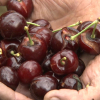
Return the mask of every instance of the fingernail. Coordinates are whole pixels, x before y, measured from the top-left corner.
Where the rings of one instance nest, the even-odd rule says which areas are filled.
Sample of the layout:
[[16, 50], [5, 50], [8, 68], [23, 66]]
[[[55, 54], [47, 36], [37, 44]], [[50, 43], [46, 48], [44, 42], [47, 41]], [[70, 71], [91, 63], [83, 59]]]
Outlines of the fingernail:
[[49, 99], [51, 100], [60, 100], [60, 99], [56, 97], [52, 97], [52, 98]]

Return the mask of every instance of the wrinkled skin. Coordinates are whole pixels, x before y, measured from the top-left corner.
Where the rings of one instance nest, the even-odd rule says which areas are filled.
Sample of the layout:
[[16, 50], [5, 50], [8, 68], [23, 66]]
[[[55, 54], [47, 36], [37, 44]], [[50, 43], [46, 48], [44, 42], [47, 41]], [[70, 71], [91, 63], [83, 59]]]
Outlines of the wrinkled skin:
[[[100, 10], [100, 0], [62, 0], [33, 0], [34, 10], [29, 20], [34, 20], [38, 18], [43, 18], [49, 20], [53, 28], [54, 29], [58, 29], [72, 24], [80, 20], [84, 21], [87, 20], [94, 20], [100, 17], [99, 8]], [[49, 92], [45, 95], [44, 100], [50, 100], [50, 98], [54, 98], [51, 100], [57, 100], [56, 98], [60, 98], [58, 100], [80, 100], [81, 97], [81, 100], [100, 100], [100, 63], [99, 65], [100, 59], [100, 55], [99, 55], [95, 58], [91, 55], [85, 54], [81, 56], [81, 57], [87, 66], [84, 72], [80, 78], [82, 82], [84, 89], [80, 90], [80, 91], [65, 89], [58, 90], [54, 90]], [[31, 97], [28, 89], [20, 84], [15, 92], [4, 85], [5, 84], [0, 83], [0, 100], [30, 100]], [[5, 5], [7, 0], [0, 0], [0, 5]], [[88, 87], [85, 86], [89, 83], [90, 83], [90, 86]], [[87, 58], [89, 59], [86, 59]], [[30, 98], [27, 98], [28, 97]]]

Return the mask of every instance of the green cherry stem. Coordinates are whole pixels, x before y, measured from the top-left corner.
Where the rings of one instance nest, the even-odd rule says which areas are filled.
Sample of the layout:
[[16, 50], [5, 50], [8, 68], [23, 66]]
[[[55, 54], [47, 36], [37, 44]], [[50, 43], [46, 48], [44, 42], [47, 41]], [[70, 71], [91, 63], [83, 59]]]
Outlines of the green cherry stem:
[[34, 42], [32, 41], [28, 31], [29, 28], [26, 26], [25, 25], [24, 29], [26, 32], [30, 42], [30, 45], [34, 45]]
[[65, 58], [64, 56], [60, 61], [61, 65], [65, 65], [65, 60], [67, 60], [66, 56]]
[[27, 24], [37, 26], [41, 26], [38, 24], [30, 22], [26, 22]]
[[99, 18], [93, 22], [80, 32], [77, 34], [73, 36], [71, 36], [71, 40], [73, 40], [77, 37], [88, 29], [92, 26], [100, 21], [100, 18]]
[[[82, 22], [83, 21], [80, 21], [76, 22], [76, 23], [69, 26], [67, 27], [73, 27], [81, 24]], [[62, 28], [58, 29], [51, 32], [56, 32], [62, 30]]]
[[91, 38], [95, 38], [95, 32], [98, 22], [97, 22], [94, 27], [91, 37]]
[[9, 52], [14, 56], [15, 56], [19, 57], [20, 55], [20, 53], [14, 53], [14, 51]]

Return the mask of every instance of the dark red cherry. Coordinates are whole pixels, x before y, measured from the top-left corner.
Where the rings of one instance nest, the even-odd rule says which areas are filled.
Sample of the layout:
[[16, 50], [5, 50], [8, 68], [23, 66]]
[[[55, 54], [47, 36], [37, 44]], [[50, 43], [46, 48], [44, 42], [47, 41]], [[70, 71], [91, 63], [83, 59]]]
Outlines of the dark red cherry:
[[83, 61], [80, 59], [79, 60], [79, 64], [77, 68], [74, 73], [78, 75], [79, 76], [81, 76], [85, 69], [85, 65]]
[[45, 42], [40, 39], [34, 36], [31, 36], [31, 38], [34, 44], [32, 45], [30, 45], [29, 38], [28, 37], [24, 37], [23, 41], [22, 42], [19, 46], [19, 48], [18, 48], [20, 53], [25, 60], [34, 60], [40, 63], [42, 63], [42, 62], [44, 59], [46, 55], [47, 49], [46, 44], [44, 43]]
[[8, 66], [15, 70], [18, 70], [21, 64], [22, 63], [18, 63], [15, 57], [11, 57], [9, 58], [8, 58], [6, 62], [6, 66]]
[[[31, 22], [34, 23], [35, 23], [43, 27], [45, 27], [51, 30], [52, 30], [50, 23], [46, 20], [44, 19], [38, 19]], [[29, 28], [36, 27], [33, 25], [29, 25]]]
[[48, 75], [52, 76], [56, 78], [58, 82], [59, 83], [63, 76], [59, 75], [61, 76], [55, 74], [53, 71], [48, 71], [43, 75]]
[[35, 100], [43, 100], [44, 97], [46, 93], [52, 90], [57, 89], [58, 82], [57, 81], [54, 77], [50, 76], [45, 76], [47, 75], [43, 76], [39, 76], [34, 78], [32, 82], [30, 87], [30, 91], [32, 96]]
[[45, 61], [43, 61], [41, 66], [44, 72], [51, 71], [50, 62], [51, 57], [54, 55], [51, 51], [50, 53], [47, 54], [44, 60]]
[[4, 66], [0, 68], [0, 82], [4, 83], [6, 85], [12, 89], [15, 90], [17, 87], [19, 83], [19, 80], [17, 72], [13, 70], [9, 67], [8, 66]]
[[78, 49], [79, 45], [78, 41], [78, 37], [74, 39], [76, 40], [70, 40], [70, 37], [78, 33], [78, 30], [77, 30], [73, 28], [65, 28], [67, 27], [64, 28], [61, 30], [53, 34], [55, 35], [52, 36], [51, 43], [51, 50], [55, 53], [56, 53], [61, 50], [66, 49], [72, 50], [76, 52]]
[[54, 55], [51, 59], [51, 68], [55, 74], [60, 75], [65, 75], [73, 72], [77, 69], [78, 65], [79, 61], [78, 63], [78, 58], [75, 52], [72, 52], [74, 51], [63, 49], [65, 50], [60, 51]]
[[23, 37], [21, 36], [25, 35], [26, 31], [25, 33], [24, 26], [28, 25], [26, 23], [26, 22], [25, 18], [20, 14], [16, 12], [12, 11], [9, 11], [3, 14], [2, 15], [0, 19], [0, 23], [1, 33], [2, 37], [5, 38], [9, 39]]
[[18, 47], [20, 43], [18, 40], [14, 39], [9, 39], [11, 40], [5, 39], [1, 41], [1, 47], [3, 51], [7, 57], [11, 57], [12, 56], [11, 51], [13, 51], [15, 53], [19, 52], [18, 51]]
[[25, 18], [29, 18], [33, 10], [33, 5], [32, 0], [8, 0], [6, 7], [7, 7], [7, 10], [13, 10], [19, 13], [25, 17]]
[[50, 44], [51, 37], [53, 33], [52, 32], [52, 31], [45, 27], [37, 26], [39, 27], [29, 28], [29, 33], [32, 34], [38, 34], [42, 36], [47, 46], [47, 48]]
[[79, 39], [80, 47], [84, 52], [88, 52], [87, 53], [96, 55], [100, 53], [100, 43], [99, 40], [100, 42], [99, 36], [100, 38], [100, 33], [97, 32], [97, 34], [95, 30], [95, 38], [91, 38], [92, 32], [92, 30], [90, 29], [81, 34]]
[[78, 90], [82, 89], [82, 85], [80, 81], [78, 76], [75, 74], [70, 74], [66, 76], [62, 78], [62, 79], [60, 83], [60, 88], [67, 89], [73, 89]]
[[42, 69], [40, 65], [36, 62], [31, 60], [32, 61], [27, 61], [22, 64], [21, 65], [18, 70], [18, 75], [21, 83], [26, 84], [30, 84], [34, 77], [38, 76], [42, 74]]

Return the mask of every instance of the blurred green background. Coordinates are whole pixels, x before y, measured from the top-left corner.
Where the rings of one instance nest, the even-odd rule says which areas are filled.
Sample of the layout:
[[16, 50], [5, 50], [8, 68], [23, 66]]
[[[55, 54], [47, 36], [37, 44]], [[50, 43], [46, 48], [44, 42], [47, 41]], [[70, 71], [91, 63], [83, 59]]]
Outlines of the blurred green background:
[[7, 11], [7, 10], [5, 6], [0, 6], [0, 15]]

